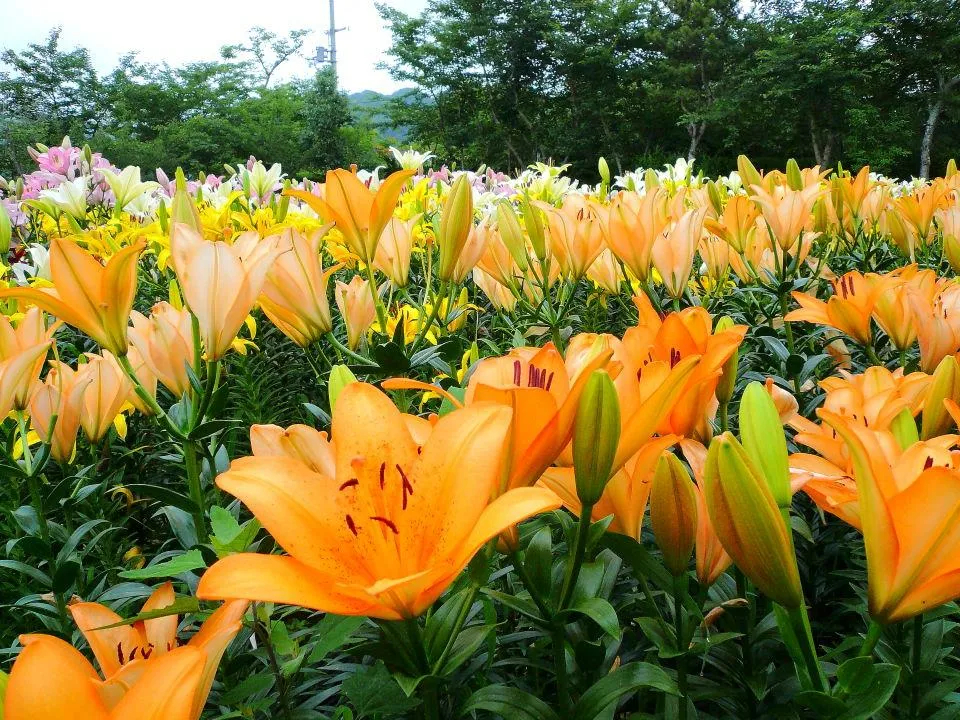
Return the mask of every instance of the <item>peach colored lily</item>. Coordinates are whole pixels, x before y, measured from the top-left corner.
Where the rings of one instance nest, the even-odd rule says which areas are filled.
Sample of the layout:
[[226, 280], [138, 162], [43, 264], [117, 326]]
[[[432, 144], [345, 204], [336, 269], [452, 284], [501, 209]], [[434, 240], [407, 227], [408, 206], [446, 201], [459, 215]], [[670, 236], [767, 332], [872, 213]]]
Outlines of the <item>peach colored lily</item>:
[[792, 251], [798, 244], [804, 230], [808, 228], [814, 204], [823, 193], [818, 182], [807, 186], [800, 190], [794, 190], [782, 185], [770, 191], [758, 186], [754, 186], [752, 199], [760, 206], [764, 220], [770, 232], [782, 251]]
[[376, 308], [369, 290], [369, 283], [359, 275], [354, 275], [349, 284], [337, 281], [335, 289], [335, 299], [346, 326], [349, 349], [357, 349], [364, 334], [371, 325], [376, 317]]
[[51, 238], [50, 243], [50, 271], [53, 289], [27, 287], [0, 289], [0, 298], [10, 297], [33, 304], [87, 334], [105, 349], [120, 357], [127, 353], [127, 327], [137, 287], [137, 258], [145, 246], [145, 241], [140, 241], [121, 250], [103, 266], [75, 242], [60, 238]]
[[[63, 362], [54, 362], [44, 381], [35, 391], [31, 398], [29, 406], [32, 428], [39, 436], [42, 442], [49, 444], [51, 456], [54, 460], [64, 463], [69, 462], [72, 458], [78, 432], [86, 387], [92, 381], [89, 376], [79, 374]], [[48, 432], [55, 415], [56, 419], [52, 435]]]
[[622, 192], [612, 199], [608, 211], [607, 234], [607, 243], [614, 253], [640, 281], [647, 280], [652, 261], [652, 251], [655, 242], [668, 224], [668, 217], [666, 211], [666, 192], [659, 188], [648, 192], [644, 197], [635, 192]]
[[280, 244], [292, 250], [279, 255], [268, 270], [259, 300], [261, 308], [270, 320], [289, 338], [301, 347], [307, 347], [332, 329], [332, 319], [327, 294], [327, 286], [330, 277], [340, 266], [334, 266], [324, 272], [320, 256], [322, 239], [331, 224], [313, 232], [308, 236], [292, 230], [284, 231]]
[[420, 219], [419, 214], [410, 220], [404, 221], [392, 216], [382, 231], [377, 247], [374, 260], [375, 266], [397, 287], [403, 287], [407, 286], [413, 243], [413, 229]]
[[371, 191], [354, 173], [343, 169], [335, 169], [327, 172], [322, 198], [306, 191], [289, 189], [283, 192], [304, 202], [322, 217], [336, 223], [336, 227], [343, 235], [348, 247], [365, 265], [373, 262], [381, 234], [392, 216], [401, 192], [408, 179], [414, 175], [414, 170], [395, 171], [383, 181], [376, 192]]
[[194, 352], [191, 315], [186, 309], [177, 310], [167, 302], [159, 302], [153, 306], [149, 319], [135, 310], [131, 315], [133, 326], [129, 331], [130, 342], [138, 351], [145, 364], [165, 387], [178, 397], [189, 391], [191, 387], [187, 370], [188, 366], [192, 367], [194, 362]]
[[727, 242], [736, 253], [743, 253], [747, 247], [756, 231], [756, 221], [760, 214], [757, 204], [751, 201], [747, 196], [735, 195], [729, 199], [719, 219], [705, 218], [704, 223], [705, 228], [711, 233]]
[[261, 239], [256, 232], [241, 233], [231, 245], [221, 241], [206, 241], [198, 232], [183, 224], [176, 224], [171, 234], [171, 253], [173, 264], [189, 308], [198, 321], [207, 359], [213, 361], [220, 359], [230, 348], [245, 319], [254, 307], [272, 264], [281, 253], [289, 250], [289, 240], [276, 235]]
[[682, 296], [691, 273], [695, 254], [703, 232], [703, 223], [706, 213], [706, 207], [699, 210], [690, 210], [683, 213], [675, 224], [663, 231], [654, 242], [652, 253], [652, 261], [671, 297], [678, 298]]
[[804, 292], [792, 292], [794, 298], [802, 307], [788, 313], [784, 319], [789, 322], [805, 321], [836, 328], [863, 345], [869, 345], [872, 341], [871, 319], [879, 294], [883, 292], [887, 283], [874, 275], [864, 275], [856, 271], [852, 271], [832, 281], [834, 293], [826, 302]]

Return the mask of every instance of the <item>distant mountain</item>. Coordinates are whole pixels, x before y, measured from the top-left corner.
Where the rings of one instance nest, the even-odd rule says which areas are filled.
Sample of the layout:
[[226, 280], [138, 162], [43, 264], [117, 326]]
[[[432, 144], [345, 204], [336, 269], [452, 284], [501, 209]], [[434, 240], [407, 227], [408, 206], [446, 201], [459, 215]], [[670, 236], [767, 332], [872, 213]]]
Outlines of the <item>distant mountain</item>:
[[370, 90], [366, 90], [348, 95], [348, 99], [358, 120], [365, 120], [377, 128], [386, 140], [401, 143], [406, 139], [408, 132], [406, 127], [395, 127], [385, 107], [388, 103], [411, 96], [416, 92], [414, 88], [402, 88], [390, 94], [385, 94]]

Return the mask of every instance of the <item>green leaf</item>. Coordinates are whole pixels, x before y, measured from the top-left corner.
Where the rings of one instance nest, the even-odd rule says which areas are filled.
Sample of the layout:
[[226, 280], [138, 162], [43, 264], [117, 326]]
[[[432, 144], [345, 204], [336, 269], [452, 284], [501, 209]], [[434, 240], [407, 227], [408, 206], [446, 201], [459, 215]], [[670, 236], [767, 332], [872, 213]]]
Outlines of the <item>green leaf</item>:
[[354, 672], [342, 683], [342, 693], [354, 707], [359, 718], [378, 716], [385, 717], [403, 715], [420, 704], [419, 700], [407, 697], [404, 691], [382, 663], [376, 665], [363, 667]]
[[215, 537], [221, 544], [228, 545], [240, 534], [242, 528], [239, 523], [230, 511], [219, 506], [215, 506], [210, 509], [209, 513], [212, 529]]
[[428, 619], [424, 633], [424, 642], [428, 659], [432, 663], [438, 660], [450, 641], [451, 635], [461, 614], [468, 612], [475, 596], [472, 588], [466, 588], [449, 597]]
[[524, 554], [523, 561], [526, 572], [537, 592], [544, 598], [549, 597], [551, 590], [551, 579], [553, 563], [552, 544], [552, 529], [548, 526], [544, 526], [537, 531], [529, 543]]
[[52, 583], [52, 579], [47, 574], [32, 566], [19, 561], [11, 560], [0, 560], [0, 569], [4, 568], [9, 569], [27, 576], [36, 581], [45, 587], [50, 587]]
[[859, 693], [864, 691], [870, 684], [875, 673], [873, 658], [868, 656], [855, 657], [841, 664], [837, 669], [837, 678], [840, 689], [847, 693]]
[[607, 675], [595, 683], [584, 693], [574, 709], [572, 716], [573, 720], [594, 720], [606, 709], [621, 698], [642, 688], [648, 688], [673, 695], [679, 694], [676, 684], [662, 668], [645, 662], [635, 662], [623, 666]]
[[586, 616], [599, 626], [605, 633], [616, 639], [621, 638], [621, 630], [619, 621], [616, 611], [608, 601], [598, 597], [581, 600], [560, 614], [561, 617], [567, 617], [571, 614], [577, 614]]
[[311, 664], [320, 662], [330, 653], [342, 647], [365, 622], [365, 618], [352, 616], [342, 616], [326, 614], [317, 627], [316, 633], [320, 638], [311, 653], [308, 662]]
[[474, 692], [460, 709], [459, 717], [465, 716], [472, 712], [479, 710], [484, 710], [512, 720], [559, 720], [559, 716], [544, 702], [536, 696], [517, 688], [500, 685], [489, 685]]
[[135, 623], [158, 618], [191, 613], [196, 613], [199, 609], [199, 600], [193, 597], [185, 597], [177, 598], [172, 604], [160, 609], [142, 612], [134, 616], [109, 625], [99, 627], [95, 630], [101, 630], [130, 625]]
[[262, 672], [246, 678], [238, 684], [222, 694], [219, 699], [219, 704], [230, 706], [237, 705], [243, 702], [248, 702], [248, 699], [255, 695], [268, 692], [274, 686], [275, 678], [273, 672]]
[[206, 568], [207, 566], [199, 550], [194, 549], [168, 561], [162, 562], [140, 569], [123, 571], [118, 574], [122, 578], [135, 580], [174, 577], [183, 573]]
[[846, 697], [847, 711], [840, 716], [840, 720], [867, 720], [872, 717], [885, 707], [896, 689], [900, 674], [900, 667], [892, 664], [876, 664], [874, 668], [873, 676], [868, 684], [864, 686], [862, 691], [852, 693]]
[[477, 625], [462, 630], [457, 637], [447, 658], [441, 667], [435, 671], [442, 677], [449, 675], [455, 671], [475, 654], [490, 634], [495, 629], [496, 625]]

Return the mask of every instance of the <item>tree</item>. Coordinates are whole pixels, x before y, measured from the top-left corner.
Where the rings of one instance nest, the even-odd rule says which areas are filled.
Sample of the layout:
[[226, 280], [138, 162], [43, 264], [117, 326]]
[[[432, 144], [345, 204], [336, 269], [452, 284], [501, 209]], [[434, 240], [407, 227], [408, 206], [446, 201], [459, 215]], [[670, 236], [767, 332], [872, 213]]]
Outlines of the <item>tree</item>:
[[238, 58], [245, 58], [242, 62], [248, 63], [256, 67], [261, 76], [261, 86], [266, 88], [274, 74], [284, 63], [301, 52], [307, 36], [312, 32], [307, 29], [298, 29], [290, 31], [287, 37], [282, 38], [260, 26], [255, 26], [249, 31], [248, 42], [244, 44], [227, 45], [221, 48], [221, 55], [226, 60], [234, 60]]

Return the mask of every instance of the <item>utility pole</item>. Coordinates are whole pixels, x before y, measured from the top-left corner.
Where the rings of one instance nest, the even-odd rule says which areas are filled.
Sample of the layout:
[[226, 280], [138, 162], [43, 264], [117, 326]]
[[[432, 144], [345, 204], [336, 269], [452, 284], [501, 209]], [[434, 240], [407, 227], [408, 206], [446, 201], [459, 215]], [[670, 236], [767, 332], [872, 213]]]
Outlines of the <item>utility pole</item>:
[[329, 54], [329, 62], [333, 72], [335, 83], [337, 79], [337, 61], [336, 38], [336, 33], [348, 29], [345, 27], [337, 28], [335, 20], [335, 0], [329, 0], [329, 28], [328, 32]]

